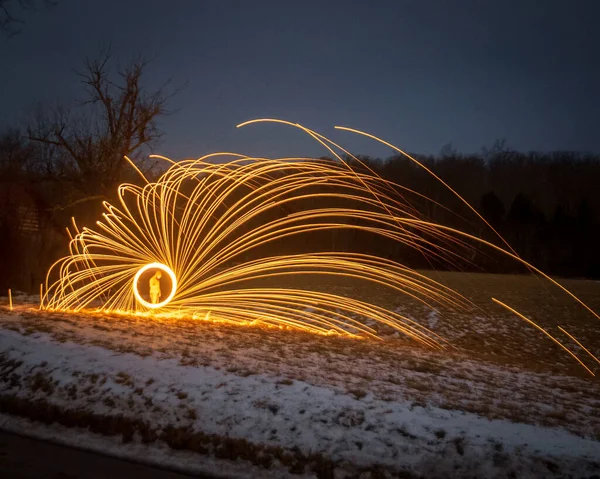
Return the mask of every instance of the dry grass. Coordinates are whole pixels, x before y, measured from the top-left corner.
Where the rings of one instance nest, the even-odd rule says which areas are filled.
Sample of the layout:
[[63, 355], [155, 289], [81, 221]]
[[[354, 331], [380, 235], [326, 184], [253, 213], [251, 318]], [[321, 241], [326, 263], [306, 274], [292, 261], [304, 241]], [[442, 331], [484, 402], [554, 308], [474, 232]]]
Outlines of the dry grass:
[[[473, 311], [462, 313], [447, 311], [434, 318], [421, 306], [406, 298], [377, 290], [359, 289], [348, 280], [310, 286], [340, 293], [352, 292], [365, 299], [378, 298], [378, 304], [402, 311], [449, 340], [455, 347], [442, 352], [429, 351], [407, 339], [381, 331], [386, 341], [357, 340], [340, 337], [324, 337], [291, 330], [233, 325], [189, 319], [171, 320], [90, 313], [83, 315], [43, 312], [32, 309], [9, 312], [5, 309], [0, 317], [0, 327], [28, 334], [48, 334], [56, 340], [95, 345], [118, 352], [178, 359], [183, 366], [210, 366], [241, 376], [263, 373], [281, 377], [278, 383], [283, 387], [299, 380], [348, 392], [360, 399], [368, 394], [389, 401], [409, 398], [415, 406], [428, 405], [473, 412], [484, 416], [534, 424], [560, 426], [578, 434], [591, 435], [600, 428], [600, 417], [592, 412], [600, 409], [600, 382], [592, 378], [565, 353], [532, 327], [491, 303], [490, 297], [499, 298], [551, 330], [560, 324], [600, 355], [600, 330], [597, 320], [570, 299], [530, 277], [448, 273], [435, 273], [435, 278], [472, 298], [475, 304]], [[570, 280], [563, 283], [595, 309], [600, 311], [600, 282]], [[143, 389], [124, 373], [112, 378], [116, 383], [133, 387], [132, 393], [143, 396]], [[0, 375], [9, 382], [11, 365], [3, 363], [0, 356]], [[90, 377], [84, 389], [106, 381], [106, 377]], [[40, 392], [52, 388], [39, 377], [36, 384]]]
[[[243, 439], [214, 434], [207, 434], [184, 427], [169, 426], [161, 429], [141, 419], [130, 418], [123, 415], [100, 415], [81, 410], [69, 410], [62, 409], [42, 399], [35, 401], [11, 395], [0, 395], [0, 408], [3, 412], [29, 418], [47, 424], [57, 423], [69, 427], [87, 428], [96, 433], [108, 436], [120, 436], [123, 443], [131, 442], [134, 436], [139, 435], [142, 443], [164, 442], [173, 449], [184, 449], [205, 455], [209, 454], [222, 459], [248, 461], [257, 466], [268, 468], [272, 463], [277, 462], [287, 468], [290, 473], [311, 473], [319, 478], [333, 479], [336, 464], [324, 455], [315, 453], [307, 455], [297, 450], [291, 451], [279, 447], [255, 444]], [[371, 468], [359, 468], [353, 477], [366, 477], [377, 470]], [[196, 420], [196, 411], [188, 412], [192, 418]], [[405, 477], [412, 477], [403, 473]]]

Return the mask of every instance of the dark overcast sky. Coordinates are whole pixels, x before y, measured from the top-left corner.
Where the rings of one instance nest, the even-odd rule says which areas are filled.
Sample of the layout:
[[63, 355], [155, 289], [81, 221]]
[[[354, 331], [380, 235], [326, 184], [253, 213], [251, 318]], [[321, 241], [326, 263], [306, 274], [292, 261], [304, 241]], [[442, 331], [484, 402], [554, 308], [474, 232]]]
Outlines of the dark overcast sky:
[[253, 155], [276, 156], [325, 154], [310, 138], [280, 126], [253, 126], [237, 131], [235, 124], [256, 117], [276, 117], [306, 124], [361, 154], [388, 156], [390, 151], [373, 143], [333, 129], [338, 123], [372, 132], [411, 152], [436, 153], [449, 141], [461, 152], [476, 152], [501, 137], [518, 150], [583, 150], [600, 152], [600, 0], [538, 0], [294, 1], [75, 0], [59, 0], [58, 8], [26, 14], [22, 33], [12, 38], [1, 38], [0, 101], [0, 125], [26, 120], [37, 102], [68, 101], [81, 91], [73, 71], [87, 55], [93, 56], [109, 42], [122, 59], [139, 52], [156, 58], [149, 73], [155, 84], [172, 76], [176, 84], [187, 82], [187, 87], [171, 102], [175, 113], [160, 123], [166, 135], [158, 151], [170, 157], [198, 156], [215, 151], [233, 151]]

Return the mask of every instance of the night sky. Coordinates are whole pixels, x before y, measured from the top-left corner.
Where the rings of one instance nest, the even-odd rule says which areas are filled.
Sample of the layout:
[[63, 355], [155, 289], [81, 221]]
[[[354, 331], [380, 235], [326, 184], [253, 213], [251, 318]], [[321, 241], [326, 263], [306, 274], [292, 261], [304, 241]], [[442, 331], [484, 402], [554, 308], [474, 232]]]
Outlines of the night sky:
[[455, 0], [441, 1], [205, 1], [97, 1], [63, 0], [52, 10], [25, 13], [22, 33], [11, 38], [1, 37], [0, 102], [0, 127], [26, 122], [37, 103], [68, 102], [83, 96], [74, 71], [87, 55], [93, 57], [108, 43], [123, 60], [139, 53], [155, 58], [148, 73], [149, 84], [157, 85], [171, 77], [174, 85], [187, 85], [170, 103], [173, 114], [160, 122], [165, 135], [156, 152], [175, 158], [195, 157], [219, 150], [274, 157], [298, 155], [319, 156], [327, 153], [304, 134], [282, 126], [252, 126], [238, 130], [236, 124], [252, 118], [275, 117], [304, 124], [338, 141], [356, 153], [387, 157], [392, 152], [371, 141], [333, 130], [334, 125], [350, 126], [372, 132], [411, 152], [437, 154], [447, 142], [463, 153], [476, 152], [503, 137], [509, 146], [521, 151], [576, 150], [600, 152], [600, 1], [528, 1]]

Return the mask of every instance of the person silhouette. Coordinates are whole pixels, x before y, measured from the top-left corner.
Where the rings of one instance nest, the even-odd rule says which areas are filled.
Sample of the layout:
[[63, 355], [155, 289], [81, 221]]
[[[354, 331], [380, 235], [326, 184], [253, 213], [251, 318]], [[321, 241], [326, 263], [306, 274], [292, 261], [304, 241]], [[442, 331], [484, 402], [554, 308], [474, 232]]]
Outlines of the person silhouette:
[[150, 292], [151, 304], [158, 304], [161, 296], [161, 291], [160, 280], [162, 276], [161, 271], [157, 271], [154, 275], [149, 281]]

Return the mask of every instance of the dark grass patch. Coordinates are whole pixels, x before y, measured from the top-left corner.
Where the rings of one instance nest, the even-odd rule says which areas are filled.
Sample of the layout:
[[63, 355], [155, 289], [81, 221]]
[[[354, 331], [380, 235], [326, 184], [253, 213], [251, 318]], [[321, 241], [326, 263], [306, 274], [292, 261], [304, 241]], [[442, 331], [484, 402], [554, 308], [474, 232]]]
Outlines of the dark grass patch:
[[118, 372], [114, 380], [117, 384], [133, 387], [134, 385], [133, 381], [129, 375], [123, 372]]
[[288, 386], [293, 384], [295, 382], [291, 379], [284, 379], [276, 382], [276, 384], [281, 385], [288, 385]]
[[352, 394], [359, 400], [363, 398], [367, 395], [367, 391], [364, 391], [366, 390], [355, 388], [357, 389], [349, 389], [347, 393]]
[[464, 437], [457, 437], [453, 439], [453, 440], [457, 453], [462, 456], [464, 455], [465, 446], [464, 443]]
[[405, 437], [413, 440], [417, 438], [415, 435], [410, 433], [403, 428], [395, 428], [393, 431]]
[[30, 389], [34, 392], [40, 390], [46, 394], [51, 395], [54, 391], [54, 383], [52, 378], [40, 372], [36, 372], [33, 376], [27, 378], [27, 382]]

